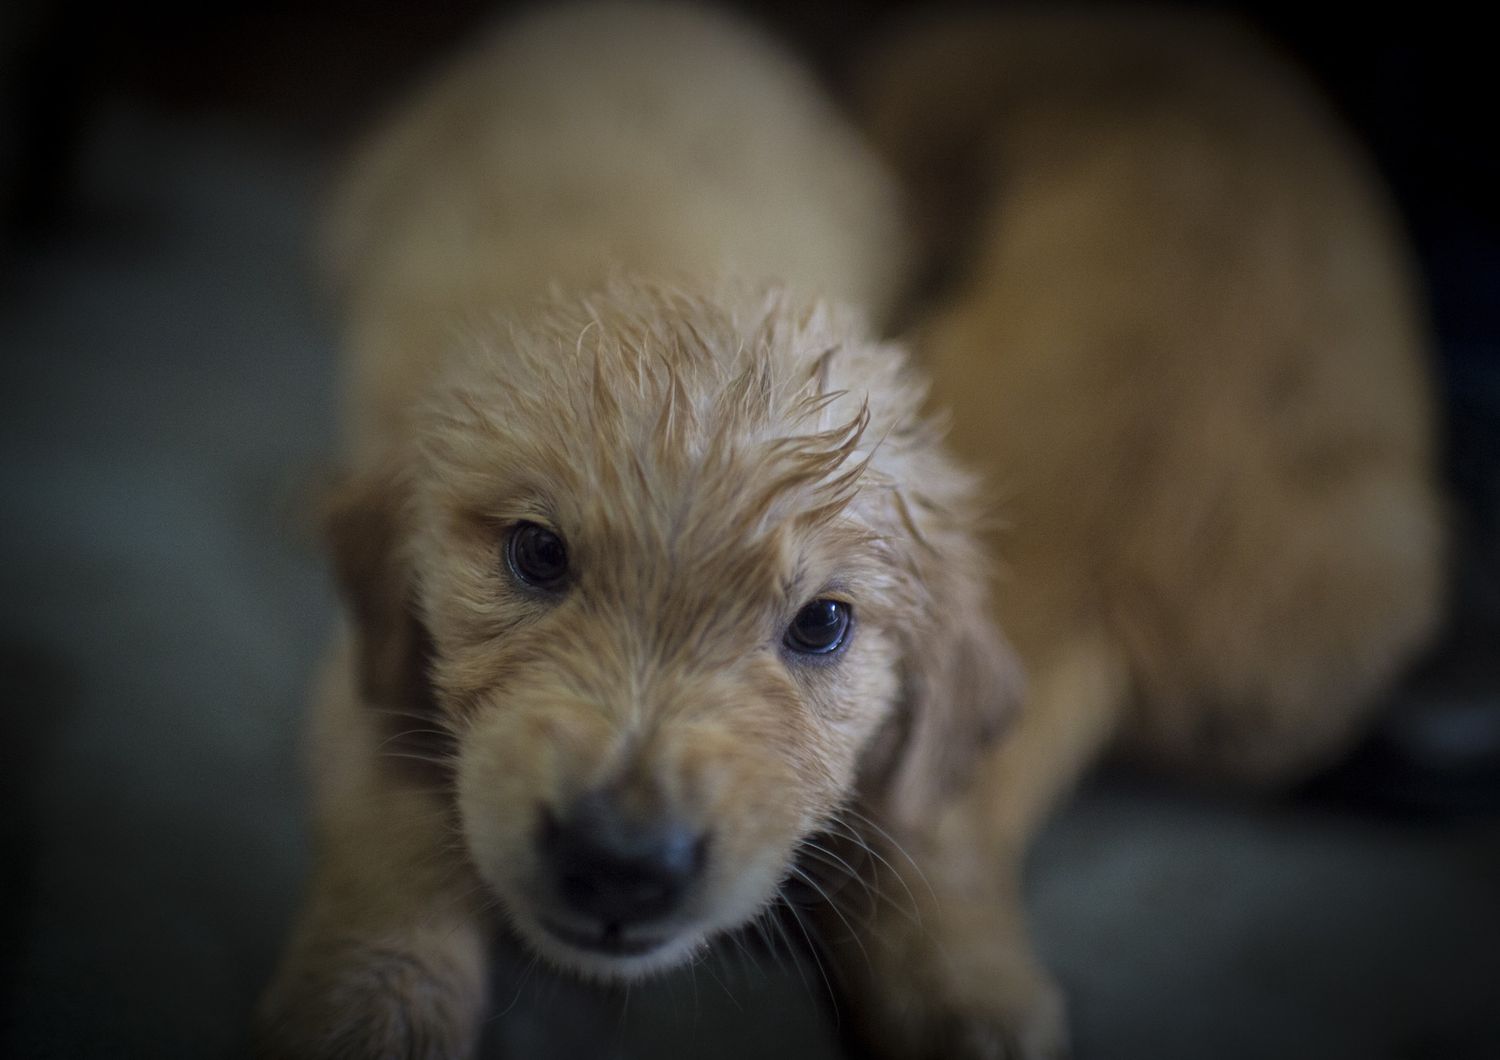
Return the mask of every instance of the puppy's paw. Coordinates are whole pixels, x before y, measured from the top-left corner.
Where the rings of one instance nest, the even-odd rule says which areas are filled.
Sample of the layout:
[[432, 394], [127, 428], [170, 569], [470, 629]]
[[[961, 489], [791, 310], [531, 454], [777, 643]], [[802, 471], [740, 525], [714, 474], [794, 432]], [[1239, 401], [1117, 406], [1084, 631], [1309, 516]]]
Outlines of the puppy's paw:
[[862, 1016], [860, 1029], [869, 1052], [894, 1060], [1063, 1060], [1070, 1055], [1064, 995], [1019, 946], [1015, 948], [949, 946], [941, 950], [907, 950], [900, 964], [883, 964], [884, 972], [868, 983], [869, 992], [859, 999]]
[[267, 1060], [359, 1060], [379, 1057], [394, 1060], [454, 1060], [472, 1055], [477, 1035], [478, 1000], [476, 986], [459, 972], [397, 948], [363, 947], [342, 953], [338, 960], [284, 974], [262, 1004], [257, 1027], [257, 1054]]
[[961, 1058], [965, 1060], [1065, 1060], [1070, 1055], [1064, 1006], [1060, 993], [1049, 985], [1044, 991], [1020, 1004], [1001, 1002], [984, 1008], [965, 1007], [938, 1015], [931, 1045], [922, 1047], [921, 1056]]

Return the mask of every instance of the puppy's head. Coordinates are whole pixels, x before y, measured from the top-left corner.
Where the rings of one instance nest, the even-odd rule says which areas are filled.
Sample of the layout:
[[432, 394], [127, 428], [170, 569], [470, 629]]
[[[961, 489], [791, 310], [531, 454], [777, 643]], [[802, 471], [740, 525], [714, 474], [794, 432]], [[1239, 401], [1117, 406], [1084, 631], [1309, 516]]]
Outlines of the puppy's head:
[[417, 410], [408, 445], [389, 466], [359, 482], [335, 522], [335, 541], [360, 630], [367, 697], [409, 711], [426, 702], [452, 738], [451, 785], [466, 852], [521, 936], [555, 962], [603, 977], [628, 977], [683, 960], [714, 933], [745, 923], [775, 898], [801, 843], [860, 793], [899, 815], [916, 814], [946, 787], [1007, 698], [1011, 668], [986, 614], [983, 566], [972, 535], [969, 481], [946, 461], [901, 354], [865, 338], [852, 318], [778, 297], [705, 299], [620, 281], [590, 298], [552, 305], [535, 320], [475, 342]]

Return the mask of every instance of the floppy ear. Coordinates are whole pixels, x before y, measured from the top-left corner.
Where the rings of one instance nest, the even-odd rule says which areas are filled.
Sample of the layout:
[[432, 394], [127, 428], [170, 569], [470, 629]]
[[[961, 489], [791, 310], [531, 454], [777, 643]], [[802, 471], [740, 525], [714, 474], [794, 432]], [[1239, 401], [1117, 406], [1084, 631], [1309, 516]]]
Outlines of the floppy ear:
[[405, 711], [423, 711], [433, 702], [429, 675], [430, 641], [418, 614], [410, 563], [403, 550], [407, 536], [403, 477], [391, 468], [353, 477], [333, 498], [326, 511], [324, 523], [339, 588], [355, 628], [358, 680], [365, 700]]
[[946, 594], [939, 585], [933, 595], [935, 615], [920, 637], [913, 637], [903, 650], [904, 700], [888, 767], [885, 795], [886, 810], [897, 824], [929, 820], [937, 805], [967, 784], [981, 755], [1002, 733], [1022, 700], [1023, 682], [1021, 663], [992, 620], [986, 593], [973, 583], [958, 585], [959, 578], [950, 578]]

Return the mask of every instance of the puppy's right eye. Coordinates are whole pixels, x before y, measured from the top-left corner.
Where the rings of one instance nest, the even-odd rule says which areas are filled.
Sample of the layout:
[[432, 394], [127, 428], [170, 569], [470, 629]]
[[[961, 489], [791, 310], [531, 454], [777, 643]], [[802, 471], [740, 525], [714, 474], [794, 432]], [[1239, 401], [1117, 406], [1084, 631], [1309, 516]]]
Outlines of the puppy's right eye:
[[827, 598], [819, 598], [804, 606], [797, 614], [784, 635], [784, 644], [794, 652], [807, 655], [830, 655], [840, 650], [846, 642], [851, 620], [851, 607], [843, 601]]
[[561, 537], [551, 530], [533, 522], [518, 522], [511, 531], [506, 546], [507, 564], [513, 576], [524, 585], [537, 589], [556, 590], [562, 586], [568, 575], [568, 560], [566, 547]]

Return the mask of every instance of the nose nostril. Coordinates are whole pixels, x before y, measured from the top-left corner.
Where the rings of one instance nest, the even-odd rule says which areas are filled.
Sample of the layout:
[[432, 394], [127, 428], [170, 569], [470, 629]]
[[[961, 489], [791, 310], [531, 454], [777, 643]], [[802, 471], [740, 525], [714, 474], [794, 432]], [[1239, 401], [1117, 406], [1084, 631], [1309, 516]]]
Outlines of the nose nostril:
[[605, 924], [617, 926], [660, 918], [676, 909], [705, 867], [708, 837], [678, 822], [660, 820], [642, 823], [625, 819], [610, 803], [596, 797], [580, 803], [563, 822], [544, 809], [538, 827], [538, 846], [550, 873], [557, 898], [569, 909]]

